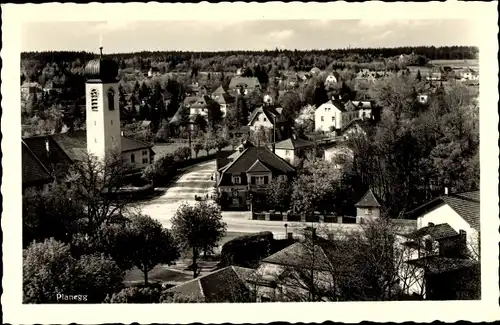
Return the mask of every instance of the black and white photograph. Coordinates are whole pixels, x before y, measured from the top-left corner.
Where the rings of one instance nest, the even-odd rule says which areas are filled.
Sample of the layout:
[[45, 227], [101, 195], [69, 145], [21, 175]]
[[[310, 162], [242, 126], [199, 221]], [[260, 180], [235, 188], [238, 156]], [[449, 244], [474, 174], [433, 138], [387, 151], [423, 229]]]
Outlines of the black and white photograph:
[[[416, 15], [381, 14], [390, 4], [381, 4], [378, 19], [368, 14], [343, 18], [341, 14], [300, 17], [301, 6], [275, 3], [289, 18], [276, 15], [276, 6], [236, 4], [159, 5], [137, 4], [137, 16], [124, 14], [126, 5], [105, 5], [86, 11], [92, 5], [75, 5], [82, 14], [56, 4], [46, 20], [28, 19], [16, 23], [19, 33], [3, 39], [18, 46], [13, 64], [6, 63], [2, 49], [2, 97], [6, 96], [5, 82], [9, 84], [9, 109], [2, 99], [3, 204], [2, 231], [16, 237], [13, 246], [2, 245], [19, 267], [5, 276], [14, 274], [16, 309], [40, 305], [55, 311], [70, 308], [65, 319], [84, 324], [98, 303], [99, 312], [122, 310], [151, 307], [178, 313], [188, 322], [209, 322], [198, 309], [210, 302], [211, 313], [249, 313], [298, 313], [297, 306], [322, 306], [322, 320], [332, 320], [331, 312], [355, 313], [374, 302], [375, 310], [412, 309], [400, 320], [414, 320], [420, 305], [445, 312], [443, 303], [467, 303], [482, 307], [498, 298], [498, 146], [497, 82], [498, 62], [484, 63], [483, 58], [496, 58], [497, 48], [484, 48], [481, 34], [487, 24], [464, 13], [495, 8], [489, 4], [457, 6], [457, 15], [424, 17], [425, 7], [415, 4]], [[492, 320], [499, 314], [455, 306], [447, 310]], [[308, 321], [307, 314], [295, 319], [289, 314], [272, 320]], [[33, 5], [25, 10], [32, 15], [49, 5]], [[221, 322], [232, 322], [229, 314], [215, 316]], [[109, 314], [98, 322], [118, 321]], [[355, 10], [346, 4], [336, 10]], [[436, 4], [444, 14], [447, 4]], [[446, 320], [437, 314], [429, 320]], [[5, 68], [17, 74], [5, 76]], [[135, 317], [148, 316], [146, 309]]]

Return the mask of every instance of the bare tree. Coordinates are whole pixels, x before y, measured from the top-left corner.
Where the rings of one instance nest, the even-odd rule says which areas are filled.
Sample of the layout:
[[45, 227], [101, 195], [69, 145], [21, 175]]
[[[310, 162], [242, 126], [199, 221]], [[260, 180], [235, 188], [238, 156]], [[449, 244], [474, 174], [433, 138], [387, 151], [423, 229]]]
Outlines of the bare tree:
[[68, 177], [68, 181], [75, 185], [70, 188], [70, 197], [82, 203], [85, 208], [86, 218], [84, 225], [85, 230], [83, 232], [91, 237], [95, 235], [98, 228], [105, 223], [117, 220], [133, 207], [131, 200], [120, 195], [120, 190], [125, 184], [125, 177], [131, 172], [131, 167], [124, 163], [119, 154], [112, 152], [104, 160], [91, 154], [85, 154], [81, 160], [75, 162], [72, 166]]

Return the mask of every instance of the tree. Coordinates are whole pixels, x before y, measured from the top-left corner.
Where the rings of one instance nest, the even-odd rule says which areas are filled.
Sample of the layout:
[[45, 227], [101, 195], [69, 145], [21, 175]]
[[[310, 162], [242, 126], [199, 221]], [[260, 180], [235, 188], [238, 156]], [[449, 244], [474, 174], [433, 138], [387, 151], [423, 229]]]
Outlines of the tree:
[[181, 107], [179, 110], [179, 123], [181, 126], [185, 126], [189, 124], [190, 120], [190, 115], [189, 108], [185, 107], [186, 106], [181, 106]]
[[207, 98], [207, 117], [209, 126], [212, 128], [222, 120], [223, 115], [219, 104], [214, 100], [206, 96]]
[[176, 172], [175, 161], [173, 154], [167, 154], [163, 156], [156, 159], [152, 164], [148, 166], [144, 169], [141, 177], [146, 180], [155, 184], [160, 184], [164, 182], [172, 175]]
[[313, 95], [313, 100], [312, 104], [318, 107], [328, 101], [328, 95], [323, 82], [320, 82], [315, 89]]
[[66, 243], [70, 242], [74, 233], [78, 232], [79, 224], [79, 220], [85, 217], [83, 206], [77, 201], [71, 199], [67, 192], [67, 189], [57, 184], [52, 184], [51, 190], [46, 192], [38, 191], [32, 191], [23, 195], [23, 246], [25, 247], [35, 241], [39, 242], [51, 237], [55, 239]]
[[188, 159], [191, 155], [191, 150], [189, 147], [185, 146], [184, 147], [180, 147], [176, 149], [173, 155], [180, 160], [184, 160]]
[[203, 145], [203, 149], [207, 152], [207, 156], [209, 155], [209, 151], [216, 148], [216, 137], [212, 130], [210, 131], [205, 134]]
[[420, 68], [417, 72], [416, 78], [417, 82], [420, 82], [422, 78], [420, 70]]
[[273, 178], [269, 184], [266, 190], [266, 195], [269, 206], [270, 206], [279, 211], [285, 211], [289, 209], [291, 204], [291, 200], [292, 188], [290, 182], [284, 178], [279, 177], [277, 178]]
[[226, 139], [219, 136], [217, 136], [215, 140], [215, 145], [216, 149], [220, 152], [223, 149], [229, 145], [229, 143]]
[[278, 104], [283, 108], [283, 112], [282, 114], [289, 120], [293, 120], [299, 113], [302, 105], [301, 104], [300, 96], [297, 93], [289, 91], [282, 95], [279, 99]]
[[126, 228], [127, 236], [127, 242], [129, 250], [129, 255], [132, 262], [137, 267], [143, 272], [145, 285], [148, 285], [148, 272], [153, 269], [156, 265], [161, 264], [171, 265], [179, 256], [178, 250], [174, 242], [174, 239], [169, 230], [165, 229], [159, 221], [154, 220], [148, 216], [140, 215], [131, 216]]
[[72, 258], [69, 245], [57, 241], [51, 238], [39, 243], [33, 243], [27, 248], [23, 250], [23, 303], [32, 303], [71, 302], [75, 300], [93, 303], [102, 302], [107, 293], [111, 293], [120, 287], [123, 279], [123, 272], [119, 269], [114, 261], [100, 254], [83, 256], [79, 259]]
[[76, 162], [71, 166], [68, 178], [68, 181], [74, 184], [68, 191], [70, 197], [78, 202], [85, 207], [86, 217], [82, 223], [84, 228], [83, 232], [87, 234], [92, 238], [96, 234], [96, 230], [104, 223], [119, 219], [133, 206], [131, 200], [120, 197], [119, 192], [120, 188], [125, 185], [125, 176], [130, 172], [130, 168], [116, 152], [109, 152], [109, 155], [103, 159], [87, 153], [82, 160]]
[[192, 253], [192, 262], [193, 276], [195, 279], [198, 275], [197, 261], [201, 251], [208, 252], [215, 247], [220, 239], [225, 235], [226, 225], [222, 220], [222, 215], [218, 206], [201, 201], [194, 206], [184, 204], [179, 207], [172, 221], [172, 232], [183, 249], [190, 249]]
[[159, 127], [156, 133], [155, 138], [156, 141], [161, 141], [163, 142], [168, 140], [170, 134], [170, 130], [168, 121], [166, 119], [162, 119], [160, 123]]

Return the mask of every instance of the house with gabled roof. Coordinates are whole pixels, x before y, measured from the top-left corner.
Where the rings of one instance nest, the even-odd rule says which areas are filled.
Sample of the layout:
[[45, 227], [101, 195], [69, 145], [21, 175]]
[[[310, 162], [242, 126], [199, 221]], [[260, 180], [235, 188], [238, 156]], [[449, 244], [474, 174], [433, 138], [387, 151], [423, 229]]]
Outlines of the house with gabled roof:
[[354, 105], [351, 101], [344, 102], [340, 99], [332, 98], [332, 99], [318, 107], [315, 112], [315, 128], [317, 131], [330, 132], [334, 132], [339, 131], [352, 120], [358, 118], [359, 114], [358, 107]]
[[280, 157], [285, 160], [293, 164], [296, 160], [305, 157], [308, 153], [312, 151], [315, 145], [314, 142], [296, 137], [294, 134], [293, 136], [287, 139], [278, 142], [274, 144], [275, 153]]
[[286, 135], [287, 128], [288, 124], [286, 119], [280, 112], [280, 108], [275, 108], [271, 106], [261, 106], [254, 109], [249, 118], [248, 126], [250, 127], [250, 130], [254, 132], [262, 128], [270, 130], [274, 128], [277, 131], [276, 138], [279, 139]]
[[249, 206], [249, 201], [253, 195], [258, 195], [264, 193], [270, 182], [273, 178], [280, 177], [291, 178], [295, 173], [295, 169], [287, 162], [265, 147], [256, 147], [252, 145], [247, 145], [240, 148], [225, 160], [225, 162], [229, 161], [227, 164], [219, 168], [217, 172], [217, 180], [216, 185], [219, 193], [223, 196], [222, 192], [228, 199], [227, 206], [235, 208], [245, 208]]
[[233, 107], [235, 100], [235, 98], [228, 93], [224, 89], [221, 84], [211, 95], [211, 98], [220, 105], [220, 109], [224, 117], [226, 115], [227, 111]]
[[402, 246], [414, 248], [406, 262], [409, 267], [414, 267], [420, 272], [416, 273], [420, 281], [420, 287], [412, 286], [408, 288], [409, 293], [420, 290], [425, 299], [438, 300], [480, 299], [480, 248], [479, 244], [480, 224], [480, 191], [474, 191], [441, 196], [409, 212], [407, 216], [413, 218], [417, 217], [417, 230], [403, 234]]
[[246, 77], [236, 76], [231, 79], [228, 89], [229, 88], [230, 92], [235, 93], [248, 94], [256, 89], [260, 91], [261, 87], [259, 80], [255, 77]]
[[254, 302], [253, 296], [247, 280], [254, 270], [242, 267], [231, 265], [173, 287], [166, 291], [177, 297], [189, 301], [200, 301], [210, 303], [239, 302]]

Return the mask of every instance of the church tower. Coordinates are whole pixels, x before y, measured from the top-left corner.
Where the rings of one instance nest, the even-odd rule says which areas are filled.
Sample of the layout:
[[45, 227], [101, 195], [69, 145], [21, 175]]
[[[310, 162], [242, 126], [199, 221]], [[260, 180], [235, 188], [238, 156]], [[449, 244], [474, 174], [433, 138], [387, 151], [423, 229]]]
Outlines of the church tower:
[[118, 98], [118, 66], [116, 62], [102, 57], [102, 47], [100, 47], [100, 55], [98, 59], [94, 59], [87, 63], [84, 72], [86, 80], [86, 124], [87, 150], [89, 154], [96, 156], [102, 159], [109, 156], [112, 152], [121, 153], [121, 143], [120, 114]]

